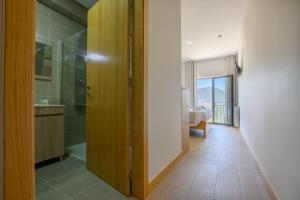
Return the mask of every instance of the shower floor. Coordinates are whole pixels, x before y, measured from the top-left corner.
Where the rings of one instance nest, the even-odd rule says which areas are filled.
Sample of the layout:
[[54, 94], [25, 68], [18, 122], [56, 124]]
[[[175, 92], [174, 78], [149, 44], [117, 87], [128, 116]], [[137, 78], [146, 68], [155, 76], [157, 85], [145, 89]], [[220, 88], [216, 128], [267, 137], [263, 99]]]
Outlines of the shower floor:
[[66, 154], [67, 152], [70, 156], [75, 158], [86, 162], [86, 143], [81, 143], [79, 144], [66, 147]]

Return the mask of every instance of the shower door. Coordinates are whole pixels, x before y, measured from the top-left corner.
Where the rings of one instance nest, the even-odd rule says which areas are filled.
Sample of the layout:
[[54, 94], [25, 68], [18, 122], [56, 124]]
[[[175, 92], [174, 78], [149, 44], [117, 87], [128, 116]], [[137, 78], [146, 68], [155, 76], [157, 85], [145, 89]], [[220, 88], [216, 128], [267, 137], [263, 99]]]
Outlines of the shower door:
[[70, 36], [66, 38], [62, 42], [62, 73], [61, 78], [62, 82], [61, 87], [62, 85], [61, 91], [62, 103], [65, 107], [65, 152], [73, 157], [74, 157], [83, 161], [86, 161], [86, 150], [85, 146], [86, 138], [86, 130], [85, 126], [86, 118], [86, 70], [87, 65], [86, 61], [87, 47], [87, 34], [86, 29], [81, 31]]
[[86, 116], [87, 142], [87, 167], [92, 172], [125, 195], [129, 195], [130, 190], [129, 171], [130, 154], [129, 119], [129, 89], [130, 47], [129, 12], [130, 0], [101, 0], [88, 12], [88, 28], [87, 83], [87, 112]]

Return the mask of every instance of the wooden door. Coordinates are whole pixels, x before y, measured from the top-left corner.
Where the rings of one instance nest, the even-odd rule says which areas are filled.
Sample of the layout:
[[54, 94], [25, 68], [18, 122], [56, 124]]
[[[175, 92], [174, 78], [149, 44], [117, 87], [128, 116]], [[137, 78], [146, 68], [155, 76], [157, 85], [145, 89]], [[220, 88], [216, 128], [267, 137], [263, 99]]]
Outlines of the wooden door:
[[36, 0], [5, 0], [5, 37], [4, 41], [5, 45], [4, 60], [4, 116], [4, 178], [4, 200], [35, 200], [35, 194], [34, 142], [34, 77], [35, 45], [35, 16]]
[[88, 12], [88, 47], [87, 88], [88, 92], [87, 103], [87, 167], [92, 172], [125, 195], [129, 195], [130, 190], [129, 177], [129, 162], [130, 158], [129, 147], [130, 143], [129, 136], [129, 90], [128, 86], [129, 80], [130, 50], [129, 9], [130, 4], [129, 0], [101, 0]]

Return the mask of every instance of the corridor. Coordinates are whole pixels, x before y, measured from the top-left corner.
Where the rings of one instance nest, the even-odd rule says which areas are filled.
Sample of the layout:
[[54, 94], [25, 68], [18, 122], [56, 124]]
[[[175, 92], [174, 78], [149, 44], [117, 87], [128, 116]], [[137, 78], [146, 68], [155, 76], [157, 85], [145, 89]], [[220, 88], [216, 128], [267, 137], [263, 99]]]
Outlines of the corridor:
[[223, 126], [208, 125], [208, 136], [206, 140], [196, 137], [191, 137], [190, 142], [190, 150], [171, 172], [150, 195], [148, 200], [236, 200], [267, 200], [271, 199], [269, 195], [252, 156], [242, 138], [240, 134], [236, 129]]

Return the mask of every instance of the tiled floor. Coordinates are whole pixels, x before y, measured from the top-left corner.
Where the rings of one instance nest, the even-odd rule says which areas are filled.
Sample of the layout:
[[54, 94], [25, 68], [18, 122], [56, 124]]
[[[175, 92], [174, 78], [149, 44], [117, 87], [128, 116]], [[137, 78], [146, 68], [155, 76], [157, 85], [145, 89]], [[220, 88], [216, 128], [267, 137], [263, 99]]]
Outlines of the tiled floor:
[[[262, 180], [251, 155], [248, 150], [240, 135], [236, 129], [222, 126], [215, 126], [209, 125], [209, 133], [207, 139], [202, 139], [198, 137], [191, 138], [190, 150], [171, 172], [150, 195], [147, 200], [270, 200]], [[87, 170], [86, 169], [84, 163], [73, 159], [69, 159], [41, 168], [37, 169], [37, 175], [36, 179], [37, 185], [37, 200], [126, 200], [131, 199], [124, 196], [109, 186]]]
[[252, 157], [239, 133], [236, 129], [222, 126], [209, 125], [209, 133], [207, 139], [202, 139], [198, 137], [191, 138], [191, 150], [187, 153], [183, 159], [149, 196], [147, 200], [270, 200], [270, 198]]
[[68, 146], [66, 149], [66, 153], [70, 155], [72, 156], [70, 157], [73, 157], [83, 161], [86, 161], [86, 143], [80, 143], [80, 144]]
[[37, 169], [36, 182], [37, 187], [36, 192], [37, 200], [127, 200], [131, 199], [124, 196], [102, 181], [97, 177], [87, 170], [83, 162], [72, 159], [66, 159], [66, 160], [59, 162]]

